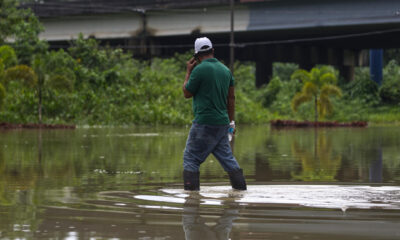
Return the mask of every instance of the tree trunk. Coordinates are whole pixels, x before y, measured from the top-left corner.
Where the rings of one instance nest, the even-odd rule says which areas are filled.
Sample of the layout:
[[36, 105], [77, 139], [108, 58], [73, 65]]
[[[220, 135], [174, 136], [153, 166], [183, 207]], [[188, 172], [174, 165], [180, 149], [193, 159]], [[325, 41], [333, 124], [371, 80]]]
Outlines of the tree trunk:
[[42, 82], [43, 81], [39, 80], [38, 89], [38, 112], [39, 124], [42, 124]]
[[318, 120], [318, 100], [316, 96], [314, 98], [314, 104], [315, 118], [315, 122], [319, 121]]

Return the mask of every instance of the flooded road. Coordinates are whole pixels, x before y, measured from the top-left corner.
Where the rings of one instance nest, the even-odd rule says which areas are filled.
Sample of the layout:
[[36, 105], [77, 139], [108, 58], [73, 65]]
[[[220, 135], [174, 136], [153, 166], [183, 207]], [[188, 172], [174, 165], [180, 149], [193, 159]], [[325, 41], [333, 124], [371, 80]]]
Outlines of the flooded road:
[[201, 191], [192, 193], [182, 190], [182, 156], [189, 127], [86, 128], [48, 131], [26, 130], [2, 131], [0, 141], [0, 239], [219, 239], [400, 239], [400, 127], [339, 128], [275, 130], [265, 126], [239, 126], [234, 146], [234, 153], [248, 181], [248, 191], [240, 192], [231, 190], [228, 176], [212, 155], [201, 167]]

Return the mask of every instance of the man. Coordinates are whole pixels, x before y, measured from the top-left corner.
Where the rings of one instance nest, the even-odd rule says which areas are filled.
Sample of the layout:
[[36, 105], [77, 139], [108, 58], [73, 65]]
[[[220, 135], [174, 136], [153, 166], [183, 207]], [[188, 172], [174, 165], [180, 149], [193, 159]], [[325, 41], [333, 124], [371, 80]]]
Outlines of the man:
[[199, 175], [199, 168], [211, 152], [216, 157], [224, 169], [229, 175], [230, 181], [233, 188], [239, 190], [246, 190], [246, 183], [242, 171], [232, 153], [229, 143], [228, 136], [228, 132], [230, 125], [234, 120], [235, 98], [234, 93], [234, 80], [230, 70], [216, 59], [214, 57], [214, 50], [211, 42], [207, 37], [195, 39], [195, 57], [191, 59], [187, 62], [187, 71], [183, 88], [185, 98], [189, 98], [193, 97], [193, 108], [195, 117], [188, 137], [184, 154], [184, 170], [183, 174], [185, 190], [199, 190], [200, 186]]

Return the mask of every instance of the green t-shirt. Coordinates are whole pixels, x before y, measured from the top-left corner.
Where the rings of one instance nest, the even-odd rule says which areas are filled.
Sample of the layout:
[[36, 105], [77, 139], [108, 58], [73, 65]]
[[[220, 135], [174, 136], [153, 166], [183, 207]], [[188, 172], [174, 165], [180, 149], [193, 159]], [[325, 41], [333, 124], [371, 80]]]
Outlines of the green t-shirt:
[[188, 82], [185, 87], [189, 92], [193, 94], [193, 108], [195, 119], [192, 121], [200, 124], [219, 125], [224, 125], [229, 124], [229, 120], [227, 108], [227, 99], [229, 88], [230, 86], [234, 86], [234, 79], [229, 69], [215, 58], [210, 58], [203, 61], [193, 69]]

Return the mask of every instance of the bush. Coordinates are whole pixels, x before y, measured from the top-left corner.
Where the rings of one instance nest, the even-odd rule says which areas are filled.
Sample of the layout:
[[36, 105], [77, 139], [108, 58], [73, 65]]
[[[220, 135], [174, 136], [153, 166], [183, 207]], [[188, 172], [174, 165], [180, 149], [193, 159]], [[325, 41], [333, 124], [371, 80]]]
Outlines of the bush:
[[13, 48], [7, 45], [2, 45], [4, 46], [0, 46], [0, 60], [1, 58], [3, 65], [4, 63], [4, 68], [8, 68], [13, 66], [17, 64], [17, 57], [15, 52]]
[[2, 84], [0, 82], [0, 111], [2, 108], [3, 104], [6, 93], [4, 88]]
[[290, 63], [285, 63], [277, 62], [273, 64], [273, 77], [278, 77], [283, 81], [290, 81], [291, 77], [292, 74], [299, 68], [298, 64]]
[[381, 87], [379, 91], [379, 94], [381, 98], [384, 103], [393, 104], [399, 104], [400, 102], [400, 68], [395, 60], [393, 60], [389, 62], [389, 64], [385, 67], [384, 71], [383, 82]]
[[364, 104], [371, 106], [375, 106], [380, 103], [379, 90], [377, 83], [373, 81], [370, 77], [369, 68], [356, 68], [354, 81], [350, 82], [343, 86], [345, 94], [345, 98], [348, 100], [352, 100], [356, 99]]
[[278, 77], [273, 77], [270, 81], [267, 86], [260, 89], [260, 93], [258, 99], [259, 97], [260, 101], [264, 107], [269, 107], [277, 98], [277, 96], [279, 92], [281, 89], [282, 84], [280, 78]]
[[[301, 90], [302, 84], [301, 82], [295, 79], [293, 79], [289, 81], [282, 81], [281, 84], [280, 90], [276, 96], [276, 100], [270, 105], [269, 109], [276, 115], [290, 117], [294, 117], [294, 115], [291, 108], [291, 101], [295, 94]], [[303, 108], [301, 108], [299, 112], [301, 112]]]
[[267, 123], [271, 119], [271, 115], [269, 111], [265, 108], [263, 106], [261, 99], [263, 98], [264, 94], [263, 94], [266, 88], [257, 89], [255, 85], [255, 64], [251, 63], [243, 63], [237, 62], [235, 65], [235, 70], [234, 74], [235, 78], [236, 105], [236, 111], [235, 118], [238, 123]]

